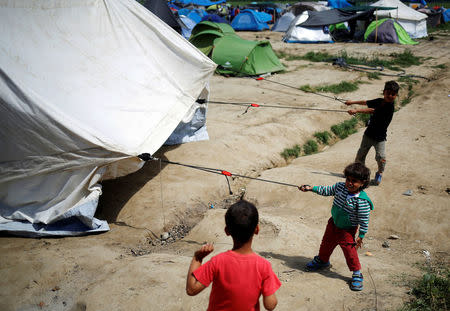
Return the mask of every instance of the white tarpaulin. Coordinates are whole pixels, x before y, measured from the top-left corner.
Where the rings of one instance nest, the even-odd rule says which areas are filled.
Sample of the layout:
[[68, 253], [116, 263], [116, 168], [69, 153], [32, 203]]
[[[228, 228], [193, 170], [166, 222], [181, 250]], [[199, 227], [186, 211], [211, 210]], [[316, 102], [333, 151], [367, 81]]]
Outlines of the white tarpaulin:
[[22, 227], [31, 224], [35, 231], [45, 230], [46, 225], [75, 216], [89, 230], [107, 229], [106, 223], [93, 218], [101, 190], [97, 182], [106, 173], [113, 177], [131, 172], [142, 164], [135, 156], [144, 153], [152, 154], [159, 149], [186, 115], [194, 115], [195, 101], [201, 93], [205, 96], [208, 81], [215, 69], [215, 64], [158, 18], [134, 0], [38, 0], [8, 1], [0, 0], [0, 232], [15, 222]]
[[390, 10], [380, 10], [376, 11], [378, 18], [382, 18], [387, 17], [395, 19], [406, 31], [410, 36], [412, 38], [419, 38], [427, 36], [427, 27], [426, 23], [427, 15], [419, 12], [409, 7], [398, 0], [381, 0], [371, 4], [371, 6], [384, 7], [395, 7], [398, 9]]
[[312, 27], [302, 27], [301, 24], [308, 20], [309, 15], [308, 11], [304, 11], [293, 20], [290, 25], [290, 26], [282, 40], [288, 43], [332, 43], [333, 41], [329, 33], [324, 31], [324, 26]]

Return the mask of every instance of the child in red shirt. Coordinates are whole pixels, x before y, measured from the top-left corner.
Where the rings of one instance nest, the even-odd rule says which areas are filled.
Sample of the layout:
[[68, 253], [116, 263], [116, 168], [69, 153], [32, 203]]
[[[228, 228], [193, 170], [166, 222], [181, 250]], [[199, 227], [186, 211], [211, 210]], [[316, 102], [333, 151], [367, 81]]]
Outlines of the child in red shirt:
[[258, 212], [255, 206], [244, 199], [230, 206], [225, 215], [225, 233], [233, 238], [233, 249], [219, 254], [203, 265], [201, 260], [214, 250], [213, 245], [209, 244], [204, 245], [196, 251], [190, 265], [187, 277], [186, 288], [187, 294], [191, 296], [196, 295], [206, 288], [211, 282], [213, 283], [209, 301], [208, 311], [215, 310], [226, 310], [239, 311], [260, 310], [259, 297], [263, 294], [263, 304], [266, 310], [274, 310], [277, 304], [275, 293], [281, 285], [280, 281], [272, 270], [270, 262], [253, 252], [251, 246], [254, 234], [259, 234], [259, 219]]

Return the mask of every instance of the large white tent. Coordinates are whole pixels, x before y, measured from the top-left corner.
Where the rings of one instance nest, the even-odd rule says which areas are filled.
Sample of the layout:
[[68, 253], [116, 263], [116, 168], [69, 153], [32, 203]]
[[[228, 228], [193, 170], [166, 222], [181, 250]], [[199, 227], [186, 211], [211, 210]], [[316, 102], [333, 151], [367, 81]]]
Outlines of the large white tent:
[[[195, 116], [196, 98], [207, 96], [207, 84], [217, 65], [153, 14], [134, 0], [0, 0], [0, 230], [32, 235], [61, 234], [79, 234], [83, 231], [109, 230], [106, 222], [95, 219], [94, 215], [101, 192], [100, 179], [120, 176], [138, 169], [143, 163], [136, 156], [157, 151], [184, 118]], [[66, 220], [75, 218], [85, 229], [71, 227], [72, 222]], [[63, 223], [68, 231], [50, 227], [56, 223]]]
[[427, 27], [426, 23], [427, 15], [419, 12], [409, 7], [398, 0], [381, 0], [371, 4], [371, 6], [384, 7], [394, 7], [397, 9], [389, 10], [377, 10], [374, 14], [378, 15], [379, 18], [383, 18], [387, 17], [395, 19], [406, 31], [410, 36], [412, 38], [419, 38], [427, 36]]

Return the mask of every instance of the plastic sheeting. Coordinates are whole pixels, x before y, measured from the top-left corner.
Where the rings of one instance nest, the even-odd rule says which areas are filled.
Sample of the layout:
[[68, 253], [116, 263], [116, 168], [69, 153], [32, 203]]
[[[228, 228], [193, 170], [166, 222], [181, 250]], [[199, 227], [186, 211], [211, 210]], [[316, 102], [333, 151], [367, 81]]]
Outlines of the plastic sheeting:
[[11, 225], [31, 224], [29, 235], [45, 235], [45, 228], [57, 233], [50, 225], [75, 217], [86, 227], [86, 231], [69, 230], [67, 234], [108, 229], [106, 224], [95, 219], [94, 215], [101, 189], [98, 183], [102, 178], [118, 177], [138, 169], [143, 163], [135, 157], [142, 153], [155, 153], [185, 117], [193, 114], [195, 101], [205, 89], [216, 65], [166, 24], [134, 0], [10, 1], [0, 0], [0, 102], [0, 231], [10, 231]]

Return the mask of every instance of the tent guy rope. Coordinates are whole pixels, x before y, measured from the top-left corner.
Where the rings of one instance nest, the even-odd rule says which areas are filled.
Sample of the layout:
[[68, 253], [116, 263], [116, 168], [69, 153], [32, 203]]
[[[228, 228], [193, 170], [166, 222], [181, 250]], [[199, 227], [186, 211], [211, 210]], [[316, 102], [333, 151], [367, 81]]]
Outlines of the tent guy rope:
[[[312, 91], [305, 91], [303, 92], [309, 93], [328, 98], [338, 101], [342, 103], [345, 103], [346, 101], [345, 99], [339, 98], [335, 96], [331, 96], [319, 93]], [[271, 80], [269, 80], [263, 77], [259, 77], [255, 79], [258, 81], [266, 81], [277, 84], [287, 87], [292, 88], [297, 90], [301, 90], [297, 87], [293, 86], [283, 83]]]
[[137, 156], [144, 161], [150, 161], [148, 160], [158, 161], [170, 164], [182, 166], [195, 169], [200, 170], [211, 173], [220, 175], [224, 175], [226, 179], [230, 194], [233, 194], [231, 188], [228, 177], [237, 177], [255, 180], [270, 183], [281, 185], [298, 188], [300, 186], [293, 184], [287, 183], [253, 177], [237, 174], [232, 173], [223, 169], [211, 168], [193, 165], [176, 162], [165, 160], [151, 156], [149, 153], [143, 153]]
[[[284, 109], [305, 110], [323, 111], [327, 112], [343, 112], [347, 113], [348, 111], [347, 110], [331, 109], [322, 108], [304, 107], [293, 106], [277, 105], [259, 104], [255, 103], [239, 102], [233, 102], [213, 101], [208, 101], [206, 102], [211, 104], [228, 105], [246, 106], [247, 108], [243, 114], [247, 113], [248, 109], [251, 108], [279, 108]], [[200, 103], [205, 103], [206, 101], [201, 101], [203, 102], [197, 101]]]

